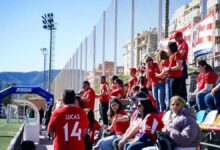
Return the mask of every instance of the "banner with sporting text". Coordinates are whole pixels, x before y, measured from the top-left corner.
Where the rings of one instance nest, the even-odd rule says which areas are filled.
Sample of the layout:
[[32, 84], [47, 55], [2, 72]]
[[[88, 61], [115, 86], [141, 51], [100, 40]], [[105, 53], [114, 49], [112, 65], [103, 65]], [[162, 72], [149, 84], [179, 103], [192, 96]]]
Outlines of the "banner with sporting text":
[[[197, 23], [195, 24], [191, 24], [182, 28], [177, 30], [177, 31], [181, 31], [186, 42], [188, 43], [189, 49], [193, 54], [195, 58], [199, 56], [207, 54], [212, 52], [213, 44], [213, 31], [214, 15], [215, 14], [211, 13], [203, 19]], [[166, 39], [162, 39], [159, 43], [158, 47], [162, 50], [166, 50], [167, 45], [170, 40], [174, 40], [171, 34], [170, 37]]]

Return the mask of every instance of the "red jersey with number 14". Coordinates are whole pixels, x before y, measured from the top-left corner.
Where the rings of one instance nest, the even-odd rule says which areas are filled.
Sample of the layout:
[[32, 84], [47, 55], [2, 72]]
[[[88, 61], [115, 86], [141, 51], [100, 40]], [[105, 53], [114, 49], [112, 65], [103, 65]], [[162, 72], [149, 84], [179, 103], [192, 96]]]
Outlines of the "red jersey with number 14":
[[49, 129], [53, 129], [55, 132], [54, 146], [54, 150], [75, 150], [77, 145], [77, 150], [85, 150], [84, 137], [85, 132], [88, 127], [88, 122], [86, 114], [84, 110], [78, 107], [70, 106], [66, 106], [64, 107], [59, 109], [53, 112], [53, 113], [50, 119], [49, 125]]

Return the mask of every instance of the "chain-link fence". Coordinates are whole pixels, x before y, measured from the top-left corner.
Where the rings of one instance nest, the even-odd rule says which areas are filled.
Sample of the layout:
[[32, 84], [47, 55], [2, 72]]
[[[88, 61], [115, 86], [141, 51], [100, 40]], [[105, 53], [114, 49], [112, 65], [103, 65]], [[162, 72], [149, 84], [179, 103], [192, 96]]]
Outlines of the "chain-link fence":
[[[92, 87], [99, 83], [100, 75], [106, 75], [108, 77], [114, 74], [128, 74], [130, 67], [138, 67], [143, 60], [143, 58], [146, 54], [153, 55], [158, 48], [158, 43], [164, 39], [166, 32], [170, 35], [176, 30], [183, 28], [191, 23], [195, 23], [202, 19], [201, 4], [202, 0], [126, 0], [112, 0], [112, 2], [107, 9], [103, 11], [99, 20], [91, 32], [78, 46], [74, 53], [67, 62], [67, 63], [53, 82], [53, 91], [56, 99], [62, 96], [64, 89], [71, 88], [77, 91], [81, 89], [81, 84], [84, 80], [88, 80], [91, 83]], [[209, 6], [214, 4], [208, 4]]]

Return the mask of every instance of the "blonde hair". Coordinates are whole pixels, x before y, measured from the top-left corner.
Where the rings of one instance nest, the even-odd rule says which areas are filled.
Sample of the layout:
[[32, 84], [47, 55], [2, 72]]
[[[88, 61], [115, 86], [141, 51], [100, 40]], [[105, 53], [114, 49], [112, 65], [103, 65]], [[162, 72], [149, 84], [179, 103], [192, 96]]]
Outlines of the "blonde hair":
[[63, 107], [64, 105], [62, 99], [63, 98], [59, 98], [58, 100], [57, 98], [55, 105], [55, 109], [58, 109]]
[[182, 104], [183, 108], [184, 107], [186, 106], [186, 102], [185, 101], [182, 97], [178, 96], [173, 96], [170, 101], [170, 108], [172, 109], [171, 105], [172, 107], [172, 102], [175, 101], [176, 101]]

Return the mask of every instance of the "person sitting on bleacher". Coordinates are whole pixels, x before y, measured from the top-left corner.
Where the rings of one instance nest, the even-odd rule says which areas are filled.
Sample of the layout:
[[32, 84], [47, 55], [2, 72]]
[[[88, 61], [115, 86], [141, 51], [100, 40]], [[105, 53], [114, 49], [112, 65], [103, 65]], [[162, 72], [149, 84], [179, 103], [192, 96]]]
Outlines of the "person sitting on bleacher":
[[147, 99], [149, 99], [151, 102], [154, 108], [157, 110], [158, 108], [156, 101], [150, 93], [149, 93], [147, 88], [140, 88], [140, 92], [144, 93], [146, 95]]
[[173, 150], [179, 150], [181, 147], [181, 150], [196, 150], [196, 147], [199, 145], [201, 137], [200, 137], [201, 132], [199, 127], [197, 123], [196, 122], [196, 116], [195, 112], [193, 108], [185, 108], [185, 100], [182, 98], [178, 96], [173, 96], [171, 99], [170, 107], [172, 112], [172, 116], [170, 120], [166, 126], [165, 125], [164, 132], [169, 136], [170, 136], [173, 141], [175, 149]]
[[[142, 119], [143, 119], [139, 127], [139, 130], [134, 139], [124, 145], [123, 149], [126, 150], [140, 150], [145, 147], [152, 146], [155, 144], [156, 140], [156, 131], [157, 131], [161, 130], [164, 126], [162, 120], [157, 113], [157, 111], [153, 106], [150, 100], [140, 100], [138, 103], [138, 109], [140, 113], [141, 115], [142, 113]], [[120, 142], [119, 145], [120, 147]]]
[[213, 110], [217, 109], [218, 110], [218, 114], [220, 114], [220, 76], [217, 81], [217, 85], [211, 90], [211, 92], [206, 95], [204, 99], [205, 99], [205, 101], [206, 105], [209, 110]]
[[205, 110], [207, 108], [205, 102], [204, 98], [212, 89], [215, 85], [217, 79], [217, 75], [213, 70], [211, 66], [204, 60], [200, 60], [198, 63], [198, 68], [199, 74], [197, 80], [197, 86], [196, 90], [192, 93], [191, 98], [190, 104], [191, 106], [193, 105], [193, 101], [191, 100], [195, 99], [196, 101], [196, 105], [197, 105], [199, 110]]
[[120, 137], [124, 134], [126, 130], [129, 126], [130, 123], [129, 118], [127, 114], [123, 109], [123, 107], [120, 99], [115, 98], [111, 100], [110, 101], [110, 116], [112, 121], [111, 126], [110, 126], [105, 130], [103, 135], [104, 137], [100, 140], [98, 142], [93, 148], [95, 149], [104, 150], [112, 150], [113, 148], [112, 143], [116, 138]]
[[138, 107], [138, 103], [140, 100], [141, 99], [146, 99], [146, 95], [144, 93], [140, 92], [138, 93], [134, 96], [133, 96], [130, 98], [133, 104], [133, 106], [130, 111], [132, 112], [131, 115], [130, 124], [129, 128], [128, 128], [123, 136], [118, 138], [113, 141], [113, 148], [114, 150], [118, 150], [122, 148], [126, 142], [128, 140], [134, 137], [137, 132], [138, 134], [139, 127], [142, 120], [142, 114], [139, 112]]

